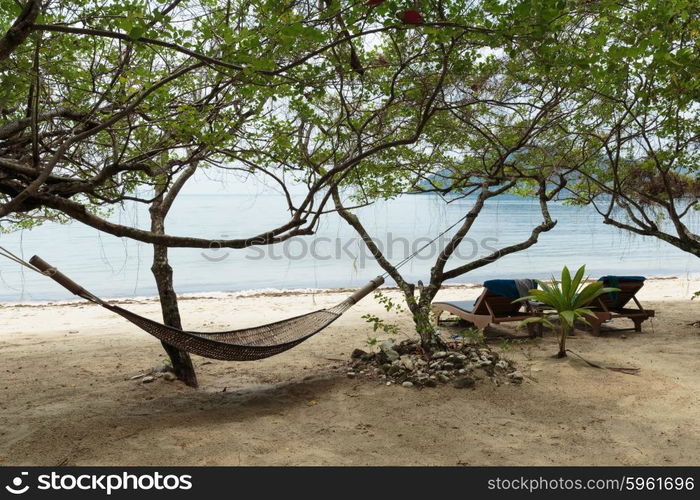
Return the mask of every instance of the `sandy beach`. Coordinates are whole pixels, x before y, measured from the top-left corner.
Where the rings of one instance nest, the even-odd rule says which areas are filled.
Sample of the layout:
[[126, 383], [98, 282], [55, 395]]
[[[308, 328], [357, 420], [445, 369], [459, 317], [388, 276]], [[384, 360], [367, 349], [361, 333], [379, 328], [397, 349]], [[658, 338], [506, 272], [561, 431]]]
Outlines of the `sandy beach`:
[[[0, 464], [5, 465], [584, 465], [700, 465], [700, 325], [700, 300], [689, 301], [693, 291], [700, 290], [700, 279], [650, 279], [638, 296], [646, 308], [656, 309], [656, 318], [644, 324], [642, 333], [613, 331], [632, 323], [616, 319], [601, 338], [584, 331], [569, 340], [569, 347], [591, 361], [608, 365], [640, 367], [638, 376], [592, 368], [577, 359], [554, 360], [555, 338], [547, 331], [542, 341], [517, 344], [501, 354], [515, 361], [525, 376], [523, 384], [495, 386], [489, 379], [479, 381], [475, 389], [457, 389], [449, 385], [420, 390], [345, 376], [352, 349], [363, 348], [372, 328], [360, 316], [369, 313], [381, 315], [383, 307], [370, 296], [320, 334], [287, 353], [265, 360], [240, 364], [194, 358], [201, 386], [198, 390], [161, 378], [147, 384], [133, 378], [167, 359], [158, 341], [98, 306], [81, 303], [57, 305], [0, 305]], [[318, 292], [189, 298], [180, 302], [186, 329], [218, 330], [259, 324], [329, 306], [341, 301], [347, 292]], [[481, 292], [479, 287], [454, 286], [441, 291], [439, 300], [473, 299]], [[129, 309], [159, 320], [159, 307], [155, 299], [129, 301]], [[410, 319], [405, 315], [397, 319], [404, 332], [411, 332]]]

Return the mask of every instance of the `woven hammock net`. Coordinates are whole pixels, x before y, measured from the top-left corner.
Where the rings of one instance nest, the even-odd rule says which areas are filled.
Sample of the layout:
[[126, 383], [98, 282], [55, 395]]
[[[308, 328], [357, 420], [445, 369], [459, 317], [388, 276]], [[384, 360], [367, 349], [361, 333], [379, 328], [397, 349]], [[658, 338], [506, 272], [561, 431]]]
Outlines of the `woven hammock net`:
[[315, 311], [304, 315], [260, 326], [220, 332], [196, 332], [179, 330], [141, 316], [120, 307], [108, 304], [103, 306], [126, 319], [141, 329], [164, 342], [182, 350], [208, 358], [231, 361], [245, 361], [261, 359], [275, 355], [294, 347], [324, 329], [339, 317], [350, 307], [353, 303], [342, 303], [332, 308]]
[[335, 306], [279, 321], [255, 327], [219, 332], [198, 332], [182, 330], [164, 325], [102, 300], [35, 255], [28, 263], [36, 270], [46, 275], [76, 295], [99, 305], [123, 317], [141, 329], [162, 341], [183, 351], [213, 359], [233, 361], [247, 361], [261, 359], [278, 354], [294, 347], [324, 329], [365, 296], [383, 284], [384, 278], [379, 276]]

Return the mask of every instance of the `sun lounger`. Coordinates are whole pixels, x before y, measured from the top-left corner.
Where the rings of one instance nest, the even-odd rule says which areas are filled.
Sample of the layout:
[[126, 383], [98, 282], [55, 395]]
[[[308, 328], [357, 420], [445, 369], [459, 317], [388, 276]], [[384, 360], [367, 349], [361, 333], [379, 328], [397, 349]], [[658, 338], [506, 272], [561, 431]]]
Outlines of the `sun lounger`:
[[[644, 321], [655, 316], [655, 311], [643, 308], [636, 295], [644, 285], [645, 278], [641, 276], [605, 276], [598, 279], [609, 287], [619, 288], [620, 291], [603, 295], [593, 301], [589, 306], [596, 317], [587, 318], [591, 326], [593, 335], [600, 335], [602, 323], [614, 318], [629, 318], [634, 322], [634, 328], [616, 329], [616, 331], [632, 331], [641, 332], [641, 326]], [[636, 308], [626, 307], [630, 301], [634, 302]]]
[[[526, 302], [512, 302], [516, 299], [527, 294], [527, 290], [536, 287], [535, 280], [489, 280], [484, 283], [484, 290], [476, 301], [469, 301], [433, 302], [432, 309], [438, 323], [443, 312], [448, 312], [472, 324], [478, 329], [483, 330], [490, 324], [497, 324], [511, 322], [518, 322], [533, 316], [542, 315]], [[527, 324], [530, 336], [542, 336], [542, 324]]]

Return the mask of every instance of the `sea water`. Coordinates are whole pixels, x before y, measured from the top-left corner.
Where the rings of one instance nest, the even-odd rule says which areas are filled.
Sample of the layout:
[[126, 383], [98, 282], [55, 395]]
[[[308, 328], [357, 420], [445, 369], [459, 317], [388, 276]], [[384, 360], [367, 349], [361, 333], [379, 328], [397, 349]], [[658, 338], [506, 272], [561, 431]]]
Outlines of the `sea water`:
[[[175, 286], [179, 294], [200, 294], [249, 290], [356, 287], [383, 272], [354, 232], [338, 215], [331, 214], [323, 217], [315, 235], [295, 237], [282, 244], [238, 250], [222, 248], [193, 249], [175, 248], [170, 250]], [[602, 223], [602, 217], [591, 207], [575, 207], [559, 202], [550, 204], [551, 216], [558, 221], [554, 229], [540, 235], [538, 243], [525, 250], [509, 255], [457, 278], [453, 283], [478, 283], [491, 278], [546, 278], [559, 273], [564, 264], [573, 269], [585, 264], [591, 277], [607, 274], [690, 277], [700, 275], [700, 260], [658, 239], [635, 235]], [[156, 295], [156, 286], [150, 271], [152, 252], [150, 245], [104, 234], [75, 221], [69, 224], [48, 223], [34, 229], [0, 235], [0, 244], [27, 259], [36, 253], [97, 295], [112, 298]], [[183, 194], [177, 199], [167, 221], [168, 234], [220, 239], [249, 238], [286, 222], [285, 201], [279, 193], [258, 194]], [[390, 261], [396, 263], [423, 246], [466, 214], [474, 202], [469, 198], [448, 202], [434, 195], [416, 195], [380, 203], [360, 209], [356, 212], [373, 238], [383, 247]], [[502, 196], [488, 201], [456, 255], [447, 263], [447, 270], [528, 238], [533, 227], [543, 220], [537, 201], [513, 196]], [[17, 302], [71, 299], [72, 295], [54, 282], [6, 260], [0, 258], [0, 302]], [[429, 269], [453, 230], [426, 248], [400, 270], [407, 279], [428, 281]], [[150, 224], [146, 207], [133, 204], [113, 212], [112, 221], [148, 230]], [[698, 214], [688, 224], [697, 232], [700, 227]]]

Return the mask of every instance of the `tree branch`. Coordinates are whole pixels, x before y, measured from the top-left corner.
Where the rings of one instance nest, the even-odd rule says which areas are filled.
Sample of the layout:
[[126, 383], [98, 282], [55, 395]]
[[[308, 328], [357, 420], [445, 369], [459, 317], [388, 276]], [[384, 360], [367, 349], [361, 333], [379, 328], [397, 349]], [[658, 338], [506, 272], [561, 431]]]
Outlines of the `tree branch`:
[[0, 60], [6, 59], [16, 48], [22, 44], [31, 33], [33, 24], [39, 13], [41, 5], [41, 0], [29, 0], [16, 20], [2, 38], [0, 38]]

